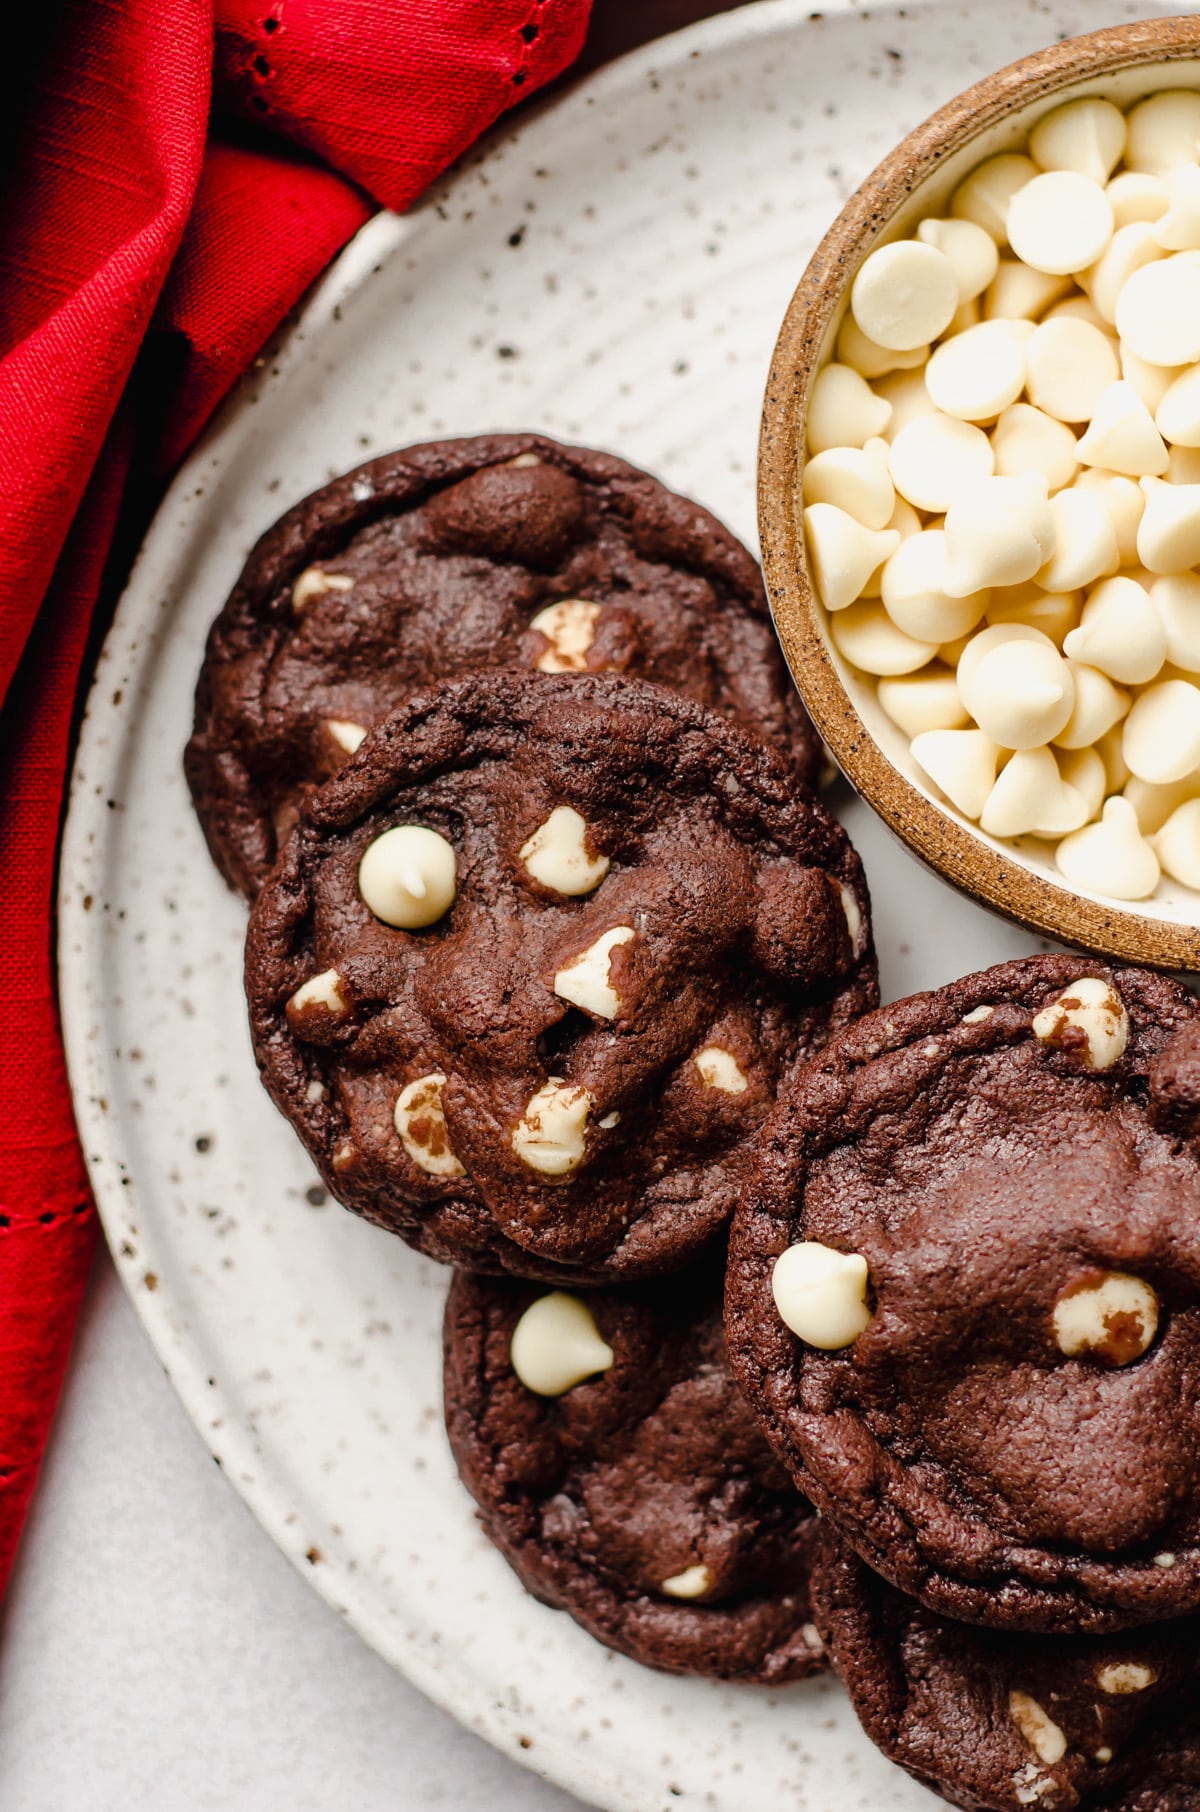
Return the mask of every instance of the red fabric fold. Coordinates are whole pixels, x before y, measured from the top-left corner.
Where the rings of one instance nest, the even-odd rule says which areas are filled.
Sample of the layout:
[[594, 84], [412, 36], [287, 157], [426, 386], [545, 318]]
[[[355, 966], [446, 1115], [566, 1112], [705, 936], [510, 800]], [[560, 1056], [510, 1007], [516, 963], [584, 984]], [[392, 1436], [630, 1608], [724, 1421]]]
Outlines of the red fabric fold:
[[[0, 616], [0, 856], [7, 882], [0, 900], [0, 958], [10, 979], [7, 1012], [0, 1021], [0, 1077], [7, 1108], [0, 1129], [0, 1591], [6, 1582], [64, 1370], [94, 1238], [85, 1169], [74, 1133], [51, 964], [54, 863], [73, 711], [103, 569], [124, 507], [144, 504], [149, 475], [172, 466], [274, 329], [378, 202], [402, 208], [509, 105], [564, 68], [582, 44], [590, 0], [260, 0], [259, 6], [212, 0], [67, 0], [55, 22], [51, 60], [32, 78], [17, 148], [19, 184], [0, 210]], [[255, 122], [253, 142], [208, 135], [212, 74], [220, 107]]]

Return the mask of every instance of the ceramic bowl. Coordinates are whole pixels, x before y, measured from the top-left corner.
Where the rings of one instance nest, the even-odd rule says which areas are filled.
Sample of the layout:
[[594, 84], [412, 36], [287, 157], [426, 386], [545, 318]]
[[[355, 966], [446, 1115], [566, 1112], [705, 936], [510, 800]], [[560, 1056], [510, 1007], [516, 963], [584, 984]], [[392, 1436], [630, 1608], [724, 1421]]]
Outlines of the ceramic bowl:
[[794, 294], [780, 331], [766, 391], [760, 441], [759, 518], [765, 575], [779, 637], [794, 679], [831, 752], [855, 788], [909, 846], [948, 880], [981, 902], [1051, 938], [1124, 959], [1200, 972], [1200, 895], [1164, 877], [1154, 897], [1131, 905], [1070, 888], [1057, 872], [1052, 845], [1029, 837], [1008, 843], [990, 837], [935, 794], [909, 753], [908, 740], [879, 706], [872, 684], [847, 664], [830, 640], [825, 612], [813, 594], [806, 563], [801, 496], [807, 402], [813, 379], [828, 357], [847, 308], [849, 286], [866, 255], [879, 244], [911, 234], [922, 217], [945, 213], [954, 187], [986, 156], [1022, 148], [1037, 117], [1067, 99], [1098, 93], [1125, 107], [1160, 88], [1200, 86], [1200, 15], [1131, 23], [1062, 42], [993, 74], [947, 104], [901, 142], [851, 198], [817, 249]]

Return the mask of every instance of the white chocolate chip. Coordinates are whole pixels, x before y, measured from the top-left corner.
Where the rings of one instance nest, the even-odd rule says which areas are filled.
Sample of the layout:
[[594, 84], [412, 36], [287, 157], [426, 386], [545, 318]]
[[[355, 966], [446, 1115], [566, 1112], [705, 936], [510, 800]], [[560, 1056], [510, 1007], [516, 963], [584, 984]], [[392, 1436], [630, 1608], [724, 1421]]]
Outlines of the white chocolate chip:
[[686, 1568], [679, 1573], [663, 1580], [661, 1588], [664, 1594], [680, 1599], [696, 1599], [710, 1591], [714, 1582], [710, 1570], [704, 1564], [695, 1564]]
[[860, 330], [879, 345], [903, 352], [929, 343], [945, 332], [960, 301], [956, 271], [949, 258], [934, 246], [915, 240], [903, 240], [874, 249], [868, 256], [855, 277], [851, 290], [851, 310]]
[[1171, 1570], [1177, 1563], [1177, 1556], [1170, 1552], [1163, 1552], [1153, 1557], [1153, 1565], [1163, 1570]]
[[311, 1104], [316, 1104], [326, 1099], [328, 1091], [324, 1083], [314, 1077], [308, 1083], [305, 1092], [305, 1099]]
[[1113, 236], [1114, 224], [1111, 205], [1102, 186], [1073, 170], [1054, 170], [1036, 175], [1013, 195], [1007, 214], [1007, 233], [1013, 250], [1027, 265], [1052, 275], [1081, 271], [1097, 261]]
[[1195, 162], [1200, 148], [1200, 96], [1189, 91], [1165, 90], [1138, 104], [1127, 114], [1127, 135], [1125, 161], [1129, 169], [1167, 177], [1177, 165]]
[[514, 1328], [510, 1344], [510, 1364], [520, 1383], [537, 1395], [557, 1398], [588, 1379], [606, 1373], [616, 1361], [613, 1349], [602, 1339], [589, 1306], [579, 1296], [555, 1290], [536, 1299], [524, 1312]]
[[595, 626], [602, 609], [600, 603], [574, 598], [559, 601], [542, 609], [531, 619], [530, 628], [545, 636], [548, 645], [535, 662], [537, 670], [549, 673], [583, 671], [587, 669], [587, 655], [595, 639]]
[[1156, 426], [1162, 435], [1176, 446], [1194, 449], [1200, 448], [1200, 364], [1186, 368], [1170, 382], [1158, 404], [1155, 415]]
[[1125, 796], [1134, 807], [1142, 833], [1148, 837], [1161, 830], [1174, 811], [1182, 804], [1200, 796], [1200, 767], [1178, 781], [1166, 784], [1149, 783], [1129, 774], [1127, 768], [1121, 783]]
[[1102, 1765], [1106, 1765], [1112, 1761], [1114, 1752], [1109, 1745], [1101, 1745], [1094, 1753], [1093, 1759], [1098, 1763]]
[[992, 586], [1017, 585], [1034, 577], [1052, 557], [1056, 542], [1055, 518], [1047, 498], [1045, 479], [1039, 472], [1016, 477], [988, 477], [971, 484], [957, 494], [946, 512], [947, 591], [961, 597]]
[[911, 747], [913, 759], [957, 809], [970, 819], [978, 819], [995, 783], [1000, 750], [997, 744], [980, 729], [954, 730], [925, 731], [914, 738]]
[[331, 1014], [342, 1015], [350, 1011], [350, 1003], [343, 992], [344, 982], [336, 968], [331, 968], [308, 979], [294, 992], [287, 1004], [287, 1012], [299, 1014], [310, 1008], [319, 1007]]
[[1135, 221], [1154, 221], [1166, 212], [1169, 202], [1167, 184], [1162, 178], [1141, 171], [1125, 170], [1112, 177], [1106, 187], [1117, 228]]
[[587, 824], [574, 807], [558, 806], [520, 848], [519, 857], [533, 879], [553, 891], [569, 897], [579, 897], [593, 891], [607, 875], [611, 865], [609, 857], [590, 854], [587, 847]]
[[543, 462], [538, 454], [529, 451], [518, 455], [507, 463], [511, 469], [526, 469], [540, 466]]
[[901, 545], [899, 532], [889, 529], [872, 531], [844, 510], [830, 503], [819, 502], [810, 505], [803, 511], [809, 561], [817, 591], [826, 609], [832, 613], [845, 609], [859, 598], [870, 576]]
[[1030, 470], [1042, 472], [1052, 493], [1071, 483], [1078, 469], [1076, 438], [1066, 424], [1031, 404], [1017, 402], [998, 416], [991, 438], [997, 476], [1018, 476]]
[[862, 913], [857, 900], [852, 890], [843, 884], [839, 884], [838, 890], [845, 918], [852, 951], [855, 956], [860, 955], [863, 925]]
[[886, 401], [892, 412], [887, 426], [880, 431], [881, 437], [892, 444], [902, 428], [913, 420], [937, 411], [926, 389], [923, 368], [898, 372], [878, 380], [874, 388], [880, 399]]
[[1092, 468], [1085, 468], [1078, 475], [1075, 488], [1094, 492], [1103, 498], [1112, 520], [1117, 539], [1118, 553], [1123, 566], [1137, 564], [1137, 533], [1145, 507], [1145, 496], [1138, 482], [1128, 477]]
[[879, 679], [877, 690], [880, 703], [887, 715], [911, 740], [926, 731], [963, 729], [969, 724], [969, 715], [961, 700], [954, 674], [947, 668], [929, 667], [916, 673]]
[[919, 510], [944, 511], [973, 483], [990, 477], [995, 466], [991, 444], [981, 429], [936, 410], [917, 416], [902, 427], [890, 443], [889, 471], [896, 490]]
[[357, 1161], [358, 1156], [357, 1149], [351, 1141], [345, 1140], [336, 1147], [333, 1154], [332, 1163], [334, 1170], [340, 1173], [353, 1167]]
[[966, 1024], [973, 1024], [984, 1023], [994, 1015], [995, 1009], [992, 1004], [981, 1004], [963, 1016], [961, 1023]]
[[354, 580], [347, 575], [329, 573], [319, 566], [313, 565], [301, 572], [292, 586], [291, 599], [294, 610], [301, 612], [311, 603], [328, 592], [347, 592], [353, 588]]
[[1119, 551], [1115, 527], [1103, 497], [1087, 490], [1072, 488], [1059, 491], [1048, 502], [1054, 526], [1054, 553], [1036, 575], [1037, 584], [1050, 592], [1059, 593], [1082, 589], [1102, 577], [1116, 573], [1119, 563]]
[[1123, 726], [1118, 723], [1094, 740], [1093, 746], [1103, 762], [1105, 770], [1107, 793], [1118, 792], [1129, 783], [1131, 777], [1122, 752]]
[[1169, 463], [1167, 476], [1172, 483], [1189, 484], [1200, 483], [1200, 448], [1191, 448], [1173, 444], [1169, 450]]
[[1140, 482], [1147, 501], [1138, 529], [1137, 548], [1140, 563], [1153, 573], [1164, 575], [1182, 573], [1200, 561], [1200, 484], [1173, 484], [1158, 477], [1145, 477]]
[[1103, 1665], [1097, 1672], [1096, 1683], [1102, 1691], [1115, 1696], [1129, 1695], [1143, 1691], [1153, 1684], [1157, 1677], [1155, 1671], [1146, 1664], [1138, 1662], [1114, 1662]]
[[1074, 708], [1074, 681], [1068, 664], [1048, 640], [1004, 642], [985, 653], [972, 668], [968, 706], [978, 726], [1002, 748], [1031, 751], [1050, 741], [1065, 728]]
[[873, 532], [888, 528], [896, 503], [895, 491], [888, 470], [889, 444], [881, 438], [872, 438], [864, 448], [835, 448], [816, 455], [806, 463], [803, 475], [803, 497], [806, 504], [826, 503], [835, 506]]
[[1033, 646], [1043, 646], [1050, 640], [1038, 630], [1017, 622], [1003, 622], [984, 629], [968, 640], [957, 663], [957, 682], [965, 707], [974, 714], [972, 689], [975, 673], [986, 656], [996, 649], [1009, 643], [1027, 643]]
[[951, 417], [974, 422], [990, 421], [1015, 402], [1025, 386], [1026, 371], [1023, 345], [998, 322], [984, 322], [943, 341], [930, 358], [925, 372], [927, 389], [936, 406]]
[[1057, 763], [1061, 778], [1066, 785], [1078, 792], [1085, 804], [1088, 821], [1098, 817], [1109, 788], [1104, 760], [1096, 748], [1088, 747], [1071, 751], [1060, 751], [1057, 756]]
[[356, 753], [369, 732], [364, 726], [349, 720], [327, 719], [325, 723], [325, 729], [332, 739], [345, 753], [352, 755]]
[[631, 926], [618, 926], [606, 932], [555, 974], [553, 987], [556, 995], [599, 1019], [612, 1020], [620, 1010], [621, 1000], [609, 978], [610, 957], [613, 950], [632, 941], [636, 934]]
[[704, 1087], [735, 1095], [743, 1093], [749, 1088], [747, 1079], [732, 1053], [719, 1045], [709, 1045], [696, 1054], [694, 1062]]
[[1085, 604], [1080, 625], [1066, 636], [1063, 650], [1071, 658], [1094, 666], [1114, 680], [1127, 685], [1147, 684], [1156, 677], [1166, 657], [1167, 643], [1161, 619], [1147, 591], [1133, 579], [1117, 575], [1095, 587]]
[[1124, 284], [1134, 272], [1164, 257], [1164, 248], [1156, 236], [1156, 227], [1144, 222], [1135, 222], [1118, 228], [1104, 253], [1090, 270], [1081, 274], [1080, 279], [1099, 318], [1095, 324], [1103, 330], [1111, 331], [1115, 323], [1118, 299]]
[[1047, 1767], [1055, 1766], [1063, 1759], [1068, 1747], [1064, 1733], [1038, 1702], [1025, 1693], [1014, 1690], [1009, 1693], [1008, 1708], [1010, 1718], [1028, 1745]]
[[1054, 740], [1058, 747], [1070, 750], [1096, 745], [1124, 717], [1130, 706], [1130, 694], [1117, 685], [1095, 667], [1076, 661], [1069, 662], [1075, 689], [1075, 706], [1067, 725]]
[[1074, 423], [1090, 420], [1102, 394], [1120, 376], [1118, 355], [1111, 338], [1087, 322], [1062, 318], [1041, 323], [1027, 342], [1026, 351], [1028, 397], [1033, 404], [1058, 420]]
[[946, 560], [945, 536], [941, 530], [925, 530], [907, 538], [883, 565], [881, 577], [881, 598], [890, 618], [903, 632], [917, 640], [939, 644], [954, 640], [972, 630], [983, 616], [990, 594], [986, 591], [965, 598], [951, 597], [945, 592]]
[[1091, 422], [1078, 443], [1077, 454], [1081, 463], [1132, 477], [1163, 474], [1168, 468], [1168, 452], [1154, 420], [1134, 385], [1118, 379], [1097, 400]]
[[1056, 864], [1071, 886], [1121, 900], [1143, 900], [1154, 892], [1160, 877], [1160, 865], [1152, 847], [1141, 836], [1133, 808], [1119, 795], [1106, 800], [1101, 819], [1065, 837], [1056, 850]]
[[1174, 879], [1200, 893], [1200, 795], [1180, 804], [1150, 841], [1163, 870]]
[[998, 777], [979, 815], [981, 828], [990, 835], [1009, 837], [1031, 834], [1049, 838], [1059, 838], [1086, 824], [1089, 813], [1086, 800], [1080, 792], [1062, 779], [1053, 753], [1045, 747], [1015, 752]]
[[569, 1084], [559, 1077], [550, 1077], [532, 1096], [511, 1135], [512, 1149], [520, 1160], [530, 1168], [549, 1177], [565, 1177], [577, 1168], [584, 1158], [586, 1126], [593, 1100], [587, 1088]]
[[1032, 321], [1072, 288], [1071, 276], [1051, 275], [1033, 270], [1018, 259], [1000, 259], [996, 277], [984, 297], [985, 319], [1024, 320]]
[[1131, 772], [1141, 779], [1161, 786], [1182, 779], [1200, 764], [1200, 687], [1179, 679], [1169, 679], [1152, 686], [1138, 696], [1125, 721], [1123, 753]]
[[431, 1072], [407, 1083], [398, 1097], [394, 1109], [394, 1124], [406, 1152], [415, 1165], [425, 1173], [436, 1177], [455, 1178], [465, 1175], [464, 1168], [451, 1148], [442, 1103], [442, 1090], [446, 1081], [445, 1073]]
[[621, 1115], [619, 1111], [613, 1110], [600, 1118], [597, 1122], [598, 1127], [608, 1131], [620, 1124]]
[[1031, 158], [1020, 154], [1008, 153], [991, 157], [976, 167], [955, 190], [951, 203], [953, 217], [971, 220], [983, 227], [1000, 247], [1008, 243], [1007, 218], [1013, 195], [1037, 175], [1037, 168]]
[[1153, 224], [1152, 230], [1160, 245], [1171, 252], [1200, 248], [1200, 169], [1194, 164], [1185, 164], [1173, 169], [1167, 178], [1168, 208]]
[[971, 220], [928, 218], [919, 223], [916, 237], [924, 244], [932, 245], [946, 256], [953, 268], [958, 287], [959, 306], [971, 302], [985, 291], [997, 275], [998, 253], [995, 241], [986, 230]]
[[1134, 387], [1152, 414], [1156, 412], [1163, 397], [1183, 368], [1153, 365], [1138, 357], [1124, 341], [1119, 343], [1119, 354], [1122, 377]]
[[1045, 591], [1030, 581], [1023, 586], [998, 589], [992, 592], [987, 611], [988, 626], [1014, 625], [1034, 631], [1046, 637], [1060, 649], [1066, 635], [1078, 624], [1082, 600], [1078, 592], [1054, 593]]
[[412, 930], [427, 927], [445, 915], [456, 896], [456, 858], [453, 846], [440, 834], [422, 825], [406, 824], [393, 827], [372, 841], [365, 851], [357, 871], [360, 895], [373, 915], [387, 925]]
[[1070, 170], [1085, 176], [1097, 184], [1104, 184], [1121, 158], [1126, 139], [1126, 118], [1113, 103], [1099, 97], [1088, 96], [1056, 106], [1036, 123], [1030, 134], [1030, 154], [1041, 170]]
[[929, 350], [928, 346], [901, 351], [879, 346], [862, 332], [852, 314], [848, 312], [843, 321], [836, 343], [836, 355], [839, 362], [850, 367], [869, 380], [897, 371], [923, 366]]
[[787, 1248], [777, 1259], [772, 1272], [772, 1289], [776, 1307], [786, 1326], [807, 1344], [826, 1351], [840, 1350], [852, 1344], [869, 1325], [873, 1316], [867, 1302], [868, 1266], [863, 1255], [837, 1251], [815, 1241], [804, 1241]]
[[1126, 1365], [1143, 1356], [1155, 1339], [1159, 1318], [1159, 1303], [1155, 1291], [1141, 1278], [1118, 1272], [1110, 1272], [1093, 1282], [1088, 1282], [1064, 1293], [1055, 1304], [1052, 1316], [1054, 1336], [1060, 1351], [1069, 1358], [1091, 1353], [1108, 1359], [1115, 1365]]
[[883, 606], [872, 602], [858, 602], [830, 616], [830, 633], [836, 648], [848, 660], [863, 671], [875, 675], [894, 675], [912, 672], [928, 663], [936, 652], [936, 644], [920, 642], [904, 634], [892, 622]]
[[1123, 286], [1117, 301], [1115, 319], [1121, 340], [1128, 342], [1133, 352], [1150, 363], [1173, 366], [1192, 364], [1200, 358], [1200, 251], [1178, 252], [1135, 271]]
[[838, 446], [863, 447], [868, 439], [884, 434], [891, 418], [891, 404], [875, 393], [860, 374], [848, 366], [834, 363], [826, 366], [819, 372], [812, 385], [806, 415], [808, 449], [813, 455]]
[[[1112, 327], [1104, 318], [1087, 295], [1077, 294], [1055, 304], [1043, 317], [1044, 321], [1063, 319], [1082, 321], [1107, 335], [1112, 336]], [[1084, 281], [1087, 274], [1082, 273], [1079, 280]]]

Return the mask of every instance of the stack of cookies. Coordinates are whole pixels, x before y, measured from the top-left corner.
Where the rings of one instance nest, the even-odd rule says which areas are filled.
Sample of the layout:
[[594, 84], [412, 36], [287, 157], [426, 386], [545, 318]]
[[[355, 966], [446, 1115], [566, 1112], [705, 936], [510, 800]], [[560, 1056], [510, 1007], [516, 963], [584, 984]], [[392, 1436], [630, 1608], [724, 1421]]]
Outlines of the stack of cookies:
[[779, 1684], [833, 1664], [884, 1752], [961, 1805], [1173, 1812], [1200, 1807], [1200, 1483], [1191, 1469], [1200, 1418], [1200, 1007], [1169, 979], [1077, 959], [1035, 958], [879, 1011], [866, 882], [851, 844], [811, 791], [819, 748], [780, 662], [754, 561], [708, 513], [620, 461], [530, 435], [410, 448], [335, 481], [285, 515], [255, 549], [210, 638], [186, 769], [210, 848], [224, 876], [252, 900], [245, 983], [262, 1080], [343, 1204], [456, 1270], [446, 1313], [446, 1415], [451, 1444], [486, 1531], [533, 1593], [627, 1655], [668, 1670]]

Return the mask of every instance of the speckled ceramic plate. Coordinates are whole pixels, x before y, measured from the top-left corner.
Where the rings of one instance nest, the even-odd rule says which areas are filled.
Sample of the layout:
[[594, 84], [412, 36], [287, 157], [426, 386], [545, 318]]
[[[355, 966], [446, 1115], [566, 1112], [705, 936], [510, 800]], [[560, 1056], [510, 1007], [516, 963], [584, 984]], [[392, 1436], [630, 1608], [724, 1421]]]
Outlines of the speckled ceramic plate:
[[[808, 1812], [881, 1812], [936, 1803], [873, 1752], [831, 1682], [768, 1693], [658, 1677], [598, 1648], [567, 1619], [532, 1602], [478, 1532], [444, 1446], [438, 1394], [443, 1273], [327, 1202], [301, 1150], [256, 1083], [239, 984], [244, 911], [212, 871], [179, 771], [204, 636], [254, 538], [286, 504], [370, 453], [427, 436], [524, 427], [615, 449], [696, 495], [750, 539], [755, 519], [754, 457], [762, 388], [778, 323], [809, 253], [854, 185], [917, 119], [991, 67], [1100, 21], [1090, 0], [852, 7], [843, 0], [763, 0], [614, 65], [497, 137], [406, 220], [377, 219], [358, 237], [187, 465], [161, 509], [105, 646], [84, 726], [64, 850], [61, 901], [61, 989], [77, 1113], [111, 1249], [154, 1343], [202, 1437], [273, 1539], [375, 1648], [475, 1730], [584, 1798], [612, 1809], [795, 1807]], [[860, 805], [841, 802], [875, 890], [886, 992], [895, 995], [1030, 949], [1030, 941], [952, 893], [888, 838]], [[1107, 19], [1152, 15], [1161, 4], [1110, 6]]]

